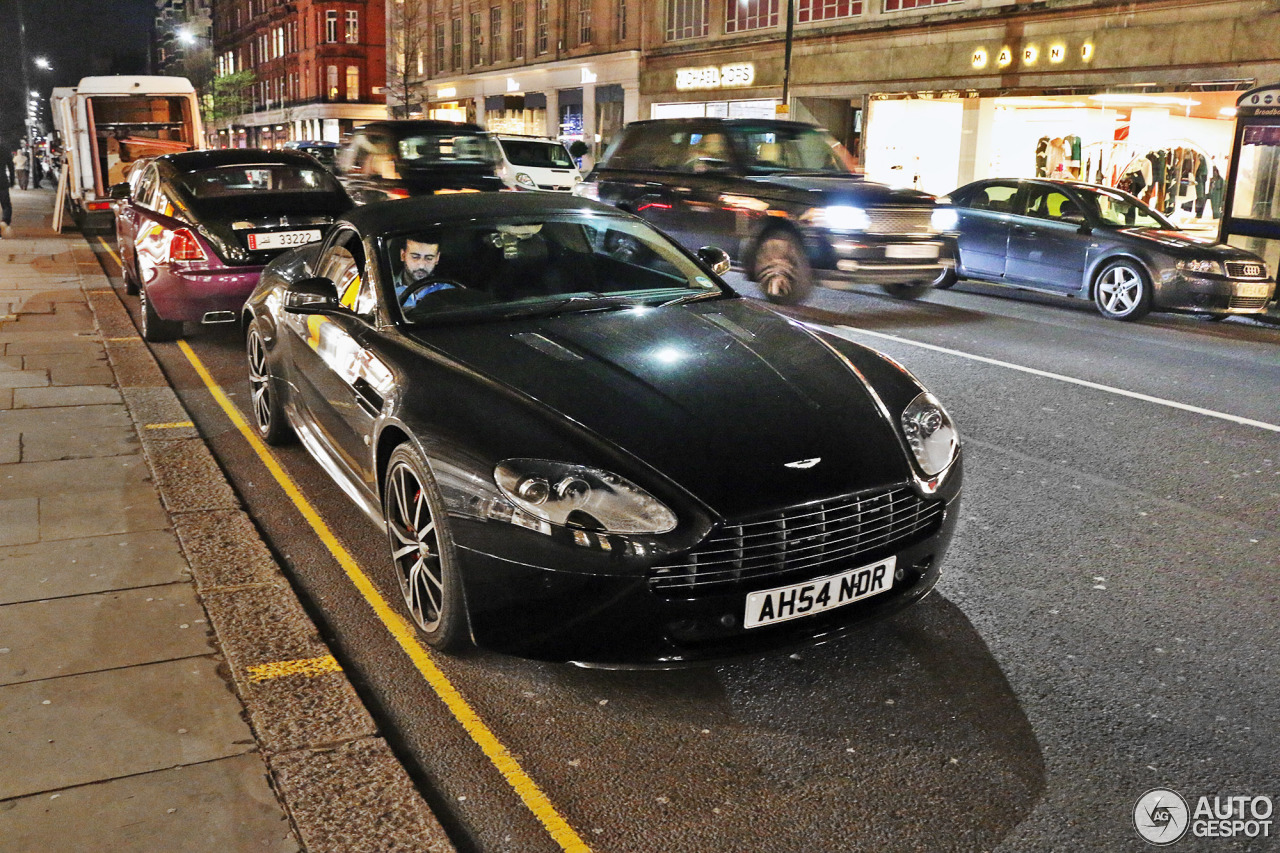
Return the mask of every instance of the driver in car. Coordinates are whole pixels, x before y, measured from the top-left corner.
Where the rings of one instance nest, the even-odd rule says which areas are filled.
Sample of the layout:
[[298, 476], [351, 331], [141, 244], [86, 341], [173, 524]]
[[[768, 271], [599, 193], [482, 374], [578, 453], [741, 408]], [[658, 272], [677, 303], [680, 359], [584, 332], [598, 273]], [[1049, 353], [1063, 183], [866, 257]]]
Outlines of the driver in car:
[[432, 282], [433, 273], [440, 259], [439, 244], [408, 238], [400, 253], [403, 270], [396, 276], [394, 284], [396, 296], [403, 308], [413, 307], [420, 298], [434, 292], [456, 288], [456, 284], [443, 280]]

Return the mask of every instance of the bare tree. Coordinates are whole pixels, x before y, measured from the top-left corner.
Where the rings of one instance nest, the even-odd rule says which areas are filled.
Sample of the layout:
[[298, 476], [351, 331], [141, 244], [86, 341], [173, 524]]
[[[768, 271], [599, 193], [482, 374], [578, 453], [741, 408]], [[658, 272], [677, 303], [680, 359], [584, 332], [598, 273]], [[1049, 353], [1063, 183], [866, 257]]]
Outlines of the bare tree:
[[391, 0], [388, 4], [388, 106], [395, 117], [407, 118], [412, 108], [418, 86], [426, 75], [429, 11], [429, 0]]

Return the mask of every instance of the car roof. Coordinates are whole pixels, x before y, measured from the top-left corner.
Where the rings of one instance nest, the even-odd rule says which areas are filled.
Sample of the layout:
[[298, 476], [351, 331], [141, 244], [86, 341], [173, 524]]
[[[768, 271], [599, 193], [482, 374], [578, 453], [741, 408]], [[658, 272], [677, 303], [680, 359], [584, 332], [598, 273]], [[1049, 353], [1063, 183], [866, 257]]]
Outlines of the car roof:
[[219, 167], [246, 164], [271, 164], [300, 165], [314, 168], [317, 163], [307, 155], [295, 150], [244, 149], [232, 148], [170, 153], [156, 157], [157, 163], [167, 163], [180, 172], [189, 172]]
[[817, 125], [807, 122], [762, 118], [683, 117], [675, 118], [650, 119], [631, 122], [628, 126], [662, 125], [681, 126], [703, 126], [714, 125], [732, 128], [739, 127], [757, 128], [763, 126], [800, 129], [822, 129]]
[[627, 215], [612, 206], [572, 196], [552, 195], [547, 193], [477, 192], [422, 196], [367, 205], [348, 212], [344, 217], [363, 234], [377, 234], [399, 232], [435, 223], [483, 219], [487, 217], [537, 216], [578, 211], [590, 212], [618, 217]]
[[406, 119], [402, 120], [384, 120], [371, 122], [356, 128], [356, 132], [370, 130], [379, 130], [399, 136], [403, 136], [418, 132], [464, 132], [481, 134], [485, 133], [484, 129], [475, 124], [425, 119]]

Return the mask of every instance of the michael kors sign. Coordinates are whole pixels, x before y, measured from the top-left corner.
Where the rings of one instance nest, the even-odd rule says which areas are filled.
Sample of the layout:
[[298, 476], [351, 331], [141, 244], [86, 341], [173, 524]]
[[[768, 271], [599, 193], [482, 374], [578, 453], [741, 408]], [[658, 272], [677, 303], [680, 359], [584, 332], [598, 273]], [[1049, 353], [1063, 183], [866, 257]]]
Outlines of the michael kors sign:
[[686, 90], [748, 87], [753, 84], [755, 71], [753, 62], [727, 64], [718, 67], [714, 66], [676, 69], [676, 90]]

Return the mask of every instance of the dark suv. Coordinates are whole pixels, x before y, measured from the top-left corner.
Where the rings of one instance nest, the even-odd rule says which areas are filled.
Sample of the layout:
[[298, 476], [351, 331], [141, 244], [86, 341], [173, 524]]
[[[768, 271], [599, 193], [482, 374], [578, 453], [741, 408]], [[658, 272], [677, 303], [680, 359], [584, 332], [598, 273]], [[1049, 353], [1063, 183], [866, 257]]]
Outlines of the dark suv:
[[899, 190], [863, 180], [849, 168], [847, 153], [827, 131], [809, 124], [774, 120], [695, 118], [642, 121], [627, 125], [590, 174], [573, 192], [638, 214], [691, 249], [711, 244], [726, 250], [774, 303], [800, 303], [814, 284], [838, 288], [852, 284], [877, 283], [894, 295], [915, 298], [953, 266], [954, 211], [936, 206], [934, 197], [914, 190]]
[[480, 127], [470, 124], [428, 120], [398, 120], [373, 122], [355, 130], [338, 155], [336, 172], [356, 204], [442, 192], [503, 190], [504, 184], [497, 171], [500, 155], [493, 140]]

